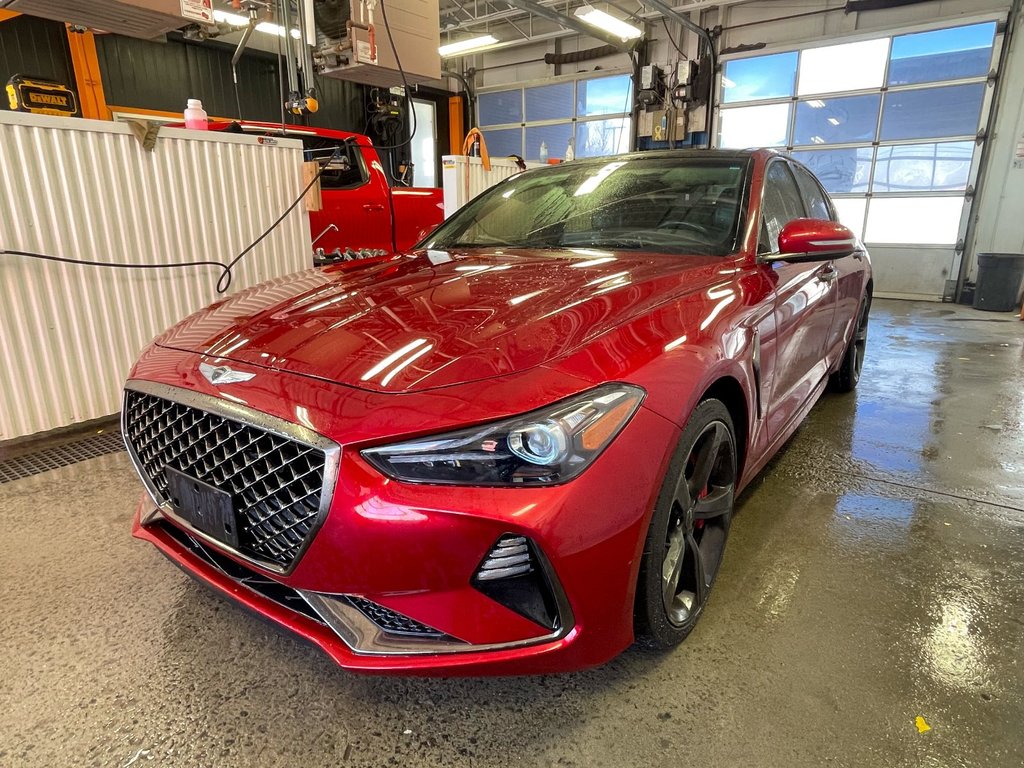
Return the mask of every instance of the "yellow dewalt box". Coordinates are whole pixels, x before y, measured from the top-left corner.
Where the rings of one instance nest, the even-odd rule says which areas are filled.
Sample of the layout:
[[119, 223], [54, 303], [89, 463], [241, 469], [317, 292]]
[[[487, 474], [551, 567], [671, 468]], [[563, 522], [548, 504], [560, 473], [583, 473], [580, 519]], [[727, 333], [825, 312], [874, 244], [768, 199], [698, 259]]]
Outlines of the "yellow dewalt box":
[[78, 116], [79, 110], [75, 92], [61, 83], [42, 79], [33, 79], [23, 75], [15, 75], [8, 80], [6, 87], [10, 108], [15, 111], [62, 116]]

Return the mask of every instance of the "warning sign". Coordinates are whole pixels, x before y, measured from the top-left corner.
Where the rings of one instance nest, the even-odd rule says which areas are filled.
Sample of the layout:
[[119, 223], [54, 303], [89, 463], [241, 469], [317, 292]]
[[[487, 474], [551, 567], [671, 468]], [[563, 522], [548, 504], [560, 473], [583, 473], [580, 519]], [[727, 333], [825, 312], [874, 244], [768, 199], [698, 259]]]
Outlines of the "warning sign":
[[212, 4], [212, 0], [180, 0], [181, 15], [186, 18], [205, 23], [210, 24], [214, 23]]

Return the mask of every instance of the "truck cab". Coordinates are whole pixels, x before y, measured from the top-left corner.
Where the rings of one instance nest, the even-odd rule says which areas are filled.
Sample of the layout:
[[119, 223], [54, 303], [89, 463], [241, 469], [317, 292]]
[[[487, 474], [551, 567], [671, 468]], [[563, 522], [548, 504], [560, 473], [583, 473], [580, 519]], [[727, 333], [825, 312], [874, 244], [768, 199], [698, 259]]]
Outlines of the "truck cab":
[[[314, 247], [328, 255], [353, 251], [382, 251], [388, 254], [407, 250], [437, 226], [444, 218], [443, 192], [436, 188], [391, 187], [378, 154], [370, 138], [365, 135], [315, 127], [287, 125], [284, 136], [303, 140], [305, 160], [325, 160], [339, 150], [339, 156], [332, 161], [320, 178], [322, 209], [309, 213]], [[280, 123], [247, 122], [211, 122], [210, 130], [224, 130], [271, 136], [283, 135]]]

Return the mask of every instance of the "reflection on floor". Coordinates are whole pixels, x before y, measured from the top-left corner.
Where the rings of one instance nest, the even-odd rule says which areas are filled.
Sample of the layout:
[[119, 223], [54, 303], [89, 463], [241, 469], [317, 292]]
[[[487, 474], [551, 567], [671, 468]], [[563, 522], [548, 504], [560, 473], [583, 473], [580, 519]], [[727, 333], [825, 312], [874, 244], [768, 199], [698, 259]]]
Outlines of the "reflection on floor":
[[[800, 431], [741, 501], [720, 579], [703, 620], [686, 644], [667, 656], [632, 650], [604, 668], [570, 676], [501, 680], [413, 680], [357, 677], [337, 670], [319, 652], [267, 626], [191, 582], [150, 548], [130, 539], [127, 523], [141, 487], [122, 452], [0, 484], [0, 516], [5, 536], [0, 578], [4, 615], [0, 628], [0, 765], [217, 766], [460, 765], [627, 766], [631, 765], [780, 766], [1011, 766], [1024, 764], [1024, 621], [1024, 462], [1021, 322], [954, 306], [878, 301], [873, 315], [864, 381], [856, 395], [825, 397]], [[920, 734], [918, 716], [932, 729]]]

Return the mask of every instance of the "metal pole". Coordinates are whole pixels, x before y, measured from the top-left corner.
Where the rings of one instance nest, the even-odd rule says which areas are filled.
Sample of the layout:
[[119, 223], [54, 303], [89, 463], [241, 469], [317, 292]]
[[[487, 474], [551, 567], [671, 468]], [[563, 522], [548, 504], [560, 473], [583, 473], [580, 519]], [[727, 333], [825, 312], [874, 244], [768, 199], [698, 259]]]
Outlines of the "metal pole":
[[280, 25], [283, 29], [289, 93], [287, 97], [288, 102], [299, 97], [298, 79], [295, 55], [291, 34], [291, 0], [279, 0]]

